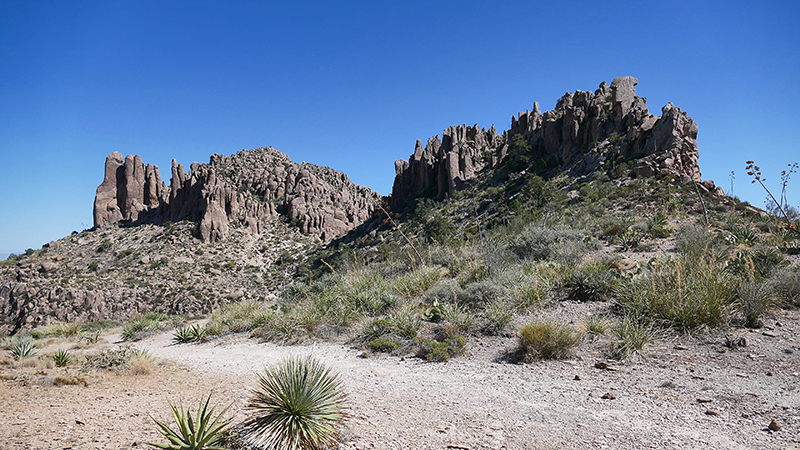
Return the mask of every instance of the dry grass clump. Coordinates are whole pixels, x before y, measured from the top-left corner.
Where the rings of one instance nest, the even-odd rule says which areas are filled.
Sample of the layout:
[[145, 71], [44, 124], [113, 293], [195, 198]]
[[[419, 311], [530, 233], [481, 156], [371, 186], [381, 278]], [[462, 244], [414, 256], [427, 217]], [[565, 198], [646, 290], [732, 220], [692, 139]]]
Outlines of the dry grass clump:
[[55, 366], [54, 361], [50, 358], [41, 358], [33, 356], [23, 357], [17, 361], [17, 366], [23, 368], [27, 368], [40, 370], [45, 369], [51, 369]]
[[123, 369], [128, 374], [137, 376], [140, 375], [148, 375], [156, 370], [156, 365], [153, 357], [148, 354], [139, 354], [131, 357]]
[[53, 385], [57, 386], [68, 385], [79, 385], [88, 386], [88, 382], [86, 378], [82, 376], [78, 376], [69, 374], [56, 376], [53, 380]]
[[541, 321], [523, 327], [518, 334], [519, 352], [526, 363], [545, 359], [561, 359], [571, 356], [581, 339], [580, 335], [568, 326], [549, 321]]

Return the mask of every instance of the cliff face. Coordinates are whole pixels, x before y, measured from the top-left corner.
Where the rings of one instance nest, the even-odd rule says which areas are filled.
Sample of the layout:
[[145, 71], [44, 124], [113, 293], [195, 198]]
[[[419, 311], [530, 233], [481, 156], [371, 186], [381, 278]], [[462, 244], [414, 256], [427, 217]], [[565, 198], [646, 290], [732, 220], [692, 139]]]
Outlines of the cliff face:
[[450, 127], [440, 136], [431, 137], [424, 147], [417, 140], [415, 151], [408, 160], [395, 161], [396, 176], [392, 193], [392, 204], [397, 205], [417, 195], [435, 193], [440, 198], [451, 194], [483, 169], [497, 167], [506, 161], [512, 139], [519, 134], [531, 148], [533, 161], [557, 161], [563, 169], [577, 175], [598, 169], [607, 161], [623, 158], [632, 161], [634, 171], [641, 176], [652, 176], [659, 173], [675, 175], [687, 181], [701, 181], [701, 176], [698, 164], [697, 125], [688, 115], [670, 103], [663, 107], [661, 117], [650, 114], [645, 99], [636, 95], [635, 87], [639, 81], [632, 77], [620, 77], [613, 80], [610, 87], [603, 81], [594, 93], [579, 91], [565, 94], [558, 102], [554, 110], [542, 113], [535, 102], [532, 110], [513, 116], [510, 128], [500, 136], [493, 127], [488, 130], [464, 125]]
[[217, 242], [226, 238], [231, 225], [246, 227], [251, 233], [261, 233], [265, 220], [274, 220], [283, 215], [298, 226], [302, 232], [328, 240], [357, 226], [370, 216], [380, 196], [369, 189], [352, 183], [346, 175], [326, 167], [294, 163], [284, 154], [272, 148], [263, 148], [254, 150], [244, 150], [231, 156], [213, 155], [207, 164], [192, 163], [189, 173], [173, 159], [170, 186], [162, 182], [158, 166], [144, 165], [139, 155], [124, 158], [116, 151], [106, 158], [104, 180], [97, 190], [94, 206], [94, 226], [101, 230], [119, 222], [133, 224], [173, 222], [184, 220], [199, 221], [198, 235], [205, 242]]

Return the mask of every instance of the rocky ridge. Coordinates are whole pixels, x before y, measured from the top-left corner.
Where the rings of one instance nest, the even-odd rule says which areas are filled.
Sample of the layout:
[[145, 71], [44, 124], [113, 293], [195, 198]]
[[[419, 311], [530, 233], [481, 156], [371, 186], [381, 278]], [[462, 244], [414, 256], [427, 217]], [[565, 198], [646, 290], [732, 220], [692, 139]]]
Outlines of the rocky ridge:
[[[533, 110], [520, 113], [512, 118], [510, 128], [501, 135], [492, 127], [487, 130], [476, 125], [451, 126], [440, 135], [429, 138], [425, 147], [419, 139], [409, 160], [395, 161], [396, 176], [392, 193], [392, 204], [398, 205], [419, 195], [435, 193], [439, 199], [460, 189], [484, 169], [494, 169], [506, 162], [515, 136], [521, 136], [530, 147], [531, 159], [543, 167], [549, 164], [557, 166], [571, 175], [577, 176], [591, 172], [618, 161], [631, 162], [633, 172], [639, 176], [674, 175], [685, 182], [702, 181], [698, 161], [699, 154], [697, 143], [698, 126], [687, 114], [671, 103], [664, 106], [660, 117], [649, 113], [645, 98], [636, 95], [637, 78], [627, 76], [615, 78], [610, 86], [604, 81], [594, 93], [579, 91], [567, 93], [558, 101], [554, 110], [542, 113], [538, 103], [534, 103]], [[702, 183], [702, 189], [723, 194], [710, 180]]]
[[[270, 147], [243, 151], [230, 156], [213, 155], [207, 164], [192, 163], [188, 172], [173, 160], [169, 187], [162, 179], [157, 166], [145, 165], [139, 156], [124, 157], [115, 151], [106, 158], [104, 182], [98, 187], [94, 205], [95, 229], [54, 241], [20, 261], [0, 261], [0, 334], [45, 324], [55, 320], [85, 322], [103, 319], [124, 320], [148, 311], [194, 315], [208, 313], [233, 300], [262, 297], [278, 291], [304, 263], [315, 245], [362, 225], [363, 241], [382, 242], [390, 231], [374, 211], [381, 196], [351, 182], [346, 175], [329, 168], [291, 161], [286, 155]], [[635, 96], [635, 78], [622, 77], [601, 85], [597, 91], [568, 93], [559, 100], [555, 110], [542, 114], [535, 102], [533, 110], [513, 117], [510, 129], [501, 134], [495, 130], [463, 125], [448, 128], [441, 136], [431, 137], [425, 147], [419, 140], [410, 161], [398, 161], [391, 203], [396, 205], [418, 196], [448, 196], [507, 164], [520, 138], [529, 146], [531, 171], [556, 161], [559, 169], [578, 176], [607, 168], [610, 163], [624, 161], [639, 175], [667, 174], [682, 182], [700, 181], [697, 144], [697, 124], [678, 108], [666, 105], [660, 118], [648, 113], [644, 98]], [[710, 180], [698, 184], [701, 190], [722, 193]]]
[[1, 261], [0, 269], [0, 335], [49, 324], [55, 321], [86, 323], [105, 319], [121, 321], [149, 312], [194, 316], [208, 314], [233, 301], [248, 299], [265, 299], [273, 296], [285, 285], [291, 282], [298, 266], [302, 264], [319, 240], [281, 222], [266, 222], [261, 234], [253, 234], [243, 227], [231, 228], [227, 241], [204, 243], [195, 238], [196, 225], [188, 221], [159, 225], [145, 224], [134, 227], [115, 227], [73, 234], [53, 242], [17, 261]]
[[162, 181], [158, 167], [143, 163], [140, 156], [130, 155], [124, 159], [120, 153], [114, 151], [106, 159], [104, 180], [97, 190], [94, 205], [94, 228], [105, 229], [120, 223], [131, 225], [187, 220], [198, 222], [197, 236], [204, 242], [218, 242], [228, 237], [231, 226], [242, 226], [255, 235], [263, 232], [265, 221], [275, 221], [282, 215], [295, 224], [304, 233], [328, 240], [357, 226], [370, 216], [380, 196], [368, 188], [356, 185], [344, 174], [329, 168], [305, 163], [294, 163], [283, 153], [270, 147], [243, 151], [230, 156], [214, 154], [207, 164], [192, 163], [189, 173], [173, 159], [169, 187]]

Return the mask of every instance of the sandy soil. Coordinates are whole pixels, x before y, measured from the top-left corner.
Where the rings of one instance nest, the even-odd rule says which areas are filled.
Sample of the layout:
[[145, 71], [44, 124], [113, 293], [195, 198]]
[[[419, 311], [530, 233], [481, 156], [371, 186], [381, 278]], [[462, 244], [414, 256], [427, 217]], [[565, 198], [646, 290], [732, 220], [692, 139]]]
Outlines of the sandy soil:
[[[26, 369], [5, 364], [0, 369], [0, 449], [148, 449], [144, 442], [163, 442], [149, 416], [169, 420], [168, 401], [195, 404], [211, 390], [220, 405], [232, 404], [229, 414], [239, 420], [245, 417], [244, 405], [259, 370], [288, 356], [311, 354], [340, 373], [349, 396], [351, 409], [342, 449], [800, 449], [800, 311], [782, 311], [766, 319], [762, 330], [732, 330], [733, 338], [744, 337], [747, 346], [734, 349], [725, 346], [725, 334], [718, 333], [662, 339], [649, 346], [646, 357], [635, 356], [621, 362], [604, 358], [605, 339], [586, 339], [573, 359], [529, 364], [506, 363], [505, 352], [516, 344], [513, 338], [472, 339], [468, 355], [443, 364], [383, 355], [364, 357], [360, 351], [341, 344], [325, 343], [303, 346], [282, 346], [258, 343], [243, 336], [230, 336], [203, 344], [173, 345], [171, 332], [157, 335], [134, 344], [155, 354], [160, 365], [152, 374], [135, 376], [108, 371], [86, 375], [88, 386], [48, 386], [46, 380], [65, 369]], [[585, 305], [566, 305], [572, 317], [580, 317]], [[781, 431], [767, 428], [773, 420]]]

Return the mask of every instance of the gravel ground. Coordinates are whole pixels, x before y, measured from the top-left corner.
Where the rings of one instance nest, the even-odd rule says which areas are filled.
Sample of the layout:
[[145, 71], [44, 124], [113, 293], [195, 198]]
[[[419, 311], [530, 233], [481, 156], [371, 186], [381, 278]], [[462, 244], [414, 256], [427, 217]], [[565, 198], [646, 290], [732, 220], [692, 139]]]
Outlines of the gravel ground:
[[[516, 344], [514, 338], [472, 338], [468, 355], [443, 363], [429, 363], [416, 358], [373, 355], [366, 357], [360, 351], [335, 342], [292, 347], [258, 343], [243, 336], [229, 336], [204, 344], [174, 345], [169, 332], [135, 343], [157, 357], [161, 366], [151, 375], [135, 376], [102, 372], [90, 376], [88, 386], [62, 386], [22, 385], [16, 380], [0, 380], [0, 448], [23, 449], [143, 448], [143, 441], [162, 441], [149, 417], [169, 418], [167, 400], [193, 402], [210, 391], [221, 404], [232, 402], [231, 411], [238, 421], [245, 416], [244, 404], [260, 370], [290, 355], [313, 355], [340, 373], [349, 396], [351, 415], [343, 435], [345, 449], [800, 449], [800, 311], [781, 311], [765, 319], [763, 329], [662, 337], [647, 348], [646, 356], [633, 356], [624, 361], [609, 360], [603, 355], [609, 338], [585, 339], [573, 359], [526, 364], [509, 363], [504, 355]], [[581, 317], [598, 305], [566, 304], [560, 309], [571, 317]], [[726, 340], [747, 344], [733, 349], [725, 346]], [[8, 366], [0, 366], [0, 375], [14, 371]]]

